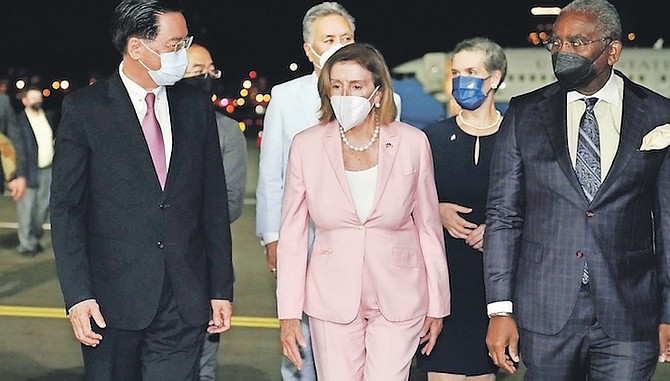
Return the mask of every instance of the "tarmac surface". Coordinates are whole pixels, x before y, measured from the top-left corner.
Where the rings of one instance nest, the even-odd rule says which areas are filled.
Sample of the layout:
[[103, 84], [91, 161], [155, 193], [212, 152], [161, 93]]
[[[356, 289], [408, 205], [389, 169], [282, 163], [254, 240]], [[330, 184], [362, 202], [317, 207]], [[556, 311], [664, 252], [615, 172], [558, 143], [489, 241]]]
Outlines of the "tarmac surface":
[[[49, 230], [42, 242], [45, 251], [32, 258], [21, 257], [15, 250], [17, 245], [15, 204], [7, 195], [0, 197], [0, 381], [84, 381], [80, 346], [74, 338], [62, 304], [62, 298], [55, 270]], [[236, 275], [233, 328], [221, 336], [221, 344], [218, 354], [218, 379], [228, 381], [281, 381], [279, 371], [281, 356], [275, 298], [275, 279], [267, 269], [263, 251], [255, 235], [255, 203], [254, 194], [257, 176], [258, 150], [253, 140], [249, 139], [249, 165], [246, 200], [242, 216], [232, 224], [234, 263]], [[670, 366], [664, 365], [658, 368], [653, 381], [670, 380]], [[516, 381], [522, 380], [523, 370], [523, 366], [514, 376], [500, 374], [497, 380]], [[426, 376], [413, 366], [410, 381], [426, 381]]]

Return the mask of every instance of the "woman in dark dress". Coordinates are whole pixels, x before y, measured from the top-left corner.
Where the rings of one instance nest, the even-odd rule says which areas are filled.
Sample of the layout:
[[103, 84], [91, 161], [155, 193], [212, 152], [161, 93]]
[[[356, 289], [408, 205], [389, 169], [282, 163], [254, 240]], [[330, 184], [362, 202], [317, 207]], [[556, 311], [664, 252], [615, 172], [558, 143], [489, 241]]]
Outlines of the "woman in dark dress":
[[490, 39], [478, 37], [459, 42], [454, 50], [451, 64], [452, 84], [452, 95], [461, 108], [460, 112], [453, 117], [439, 121], [425, 128], [432, 149], [442, 222], [444, 227], [450, 275], [452, 302], [452, 315], [444, 319], [444, 327], [430, 356], [418, 355], [417, 362], [421, 369], [428, 373], [428, 381], [467, 380], [487, 381], [494, 380], [497, 369], [489, 358], [485, 341], [488, 322], [483, 276], [482, 248], [483, 244], [486, 200], [491, 156], [496, 135], [502, 119], [501, 113], [495, 109], [494, 92], [504, 80], [507, 64], [503, 49]]

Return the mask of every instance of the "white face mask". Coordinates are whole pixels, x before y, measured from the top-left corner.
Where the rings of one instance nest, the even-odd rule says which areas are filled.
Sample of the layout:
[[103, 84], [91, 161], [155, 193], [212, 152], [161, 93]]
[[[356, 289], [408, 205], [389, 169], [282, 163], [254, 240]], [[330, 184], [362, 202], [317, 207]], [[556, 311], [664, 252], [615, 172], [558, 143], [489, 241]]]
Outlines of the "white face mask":
[[182, 79], [188, 65], [188, 57], [186, 49], [181, 49], [175, 52], [157, 53], [150, 48], [140, 40], [141, 43], [151, 52], [160, 57], [161, 66], [159, 70], [150, 70], [140, 59], [139, 61], [142, 66], [147, 70], [149, 75], [156, 84], [160, 86], [170, 86]]
[[344, 130], [345, 132], [358, 125], [366, 118], [373, 106], [373, 105], [370, 101], [380, 87], [378, 85], [367, 99], [360, 96], [343, 96], [337, 95], [331, 96], [330, 101], [337, 120]]
[[319, 59], [319, 63], [314, 63], [314, 64], [318, 69], [322, 69], [328, 59], [329, 58], [336, 52], [343, 47], [345, 46], [341, 43], [337, 43], [325, 51], [320, 55], [314, 49], [311, 44], [309, 44], [310, 50], [311, 48], [313, 54]]

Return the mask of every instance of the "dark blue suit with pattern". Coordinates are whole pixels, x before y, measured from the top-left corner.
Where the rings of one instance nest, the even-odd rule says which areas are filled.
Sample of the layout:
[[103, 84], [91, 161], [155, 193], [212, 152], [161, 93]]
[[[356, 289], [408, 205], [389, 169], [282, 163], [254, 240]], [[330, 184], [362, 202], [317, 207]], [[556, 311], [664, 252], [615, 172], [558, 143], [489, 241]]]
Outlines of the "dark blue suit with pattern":
[[596, 317], [607, 336], [622, 341], [658, 340], [658, 323], [670, 323], [670, 178], [669, 148], [641, 152], [642, 138], [656, 127], [670, 122], [670, 100], [632, 82], [615, 71], [624, 81], [623, 109], [619, 146], [610, 170], [592, 201], [588, 201], [573, 170], [568, 150], [566, 127], [566, 93], [555, 83], [511, 100], [500, 130], [492, 161], [484, 255], [487, 302], [513, 301], [516, 324], [524, 330], [547, 335], [556, 334], [564, 328], [575, 306], [581, 286], [580, 280], [584, 261], [588, 261], [591, 299]]

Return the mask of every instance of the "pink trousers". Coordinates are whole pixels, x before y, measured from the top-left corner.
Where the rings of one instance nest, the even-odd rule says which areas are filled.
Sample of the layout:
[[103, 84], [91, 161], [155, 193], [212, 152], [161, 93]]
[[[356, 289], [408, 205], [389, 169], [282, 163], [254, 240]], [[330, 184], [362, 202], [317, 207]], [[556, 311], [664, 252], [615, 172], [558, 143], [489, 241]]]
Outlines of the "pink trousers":
[[418, 347], [420, 330], [426, 317], [422, 317], [402, 322], [393, 322], [386, 320], [380, 311], [367, 271], [364, 271], [363, 287], [360, 308], [356, 318], [351, 323], [345, 324], [334, 323], [310, 317], [309, 319], [312, 341], [312, 346], [317, 373], [319, 381], [407, 381], [411, 363]]

